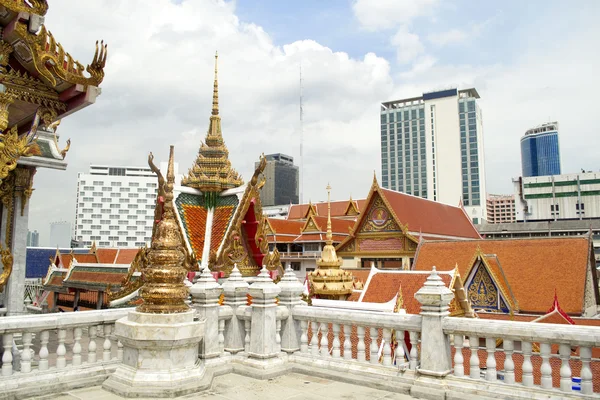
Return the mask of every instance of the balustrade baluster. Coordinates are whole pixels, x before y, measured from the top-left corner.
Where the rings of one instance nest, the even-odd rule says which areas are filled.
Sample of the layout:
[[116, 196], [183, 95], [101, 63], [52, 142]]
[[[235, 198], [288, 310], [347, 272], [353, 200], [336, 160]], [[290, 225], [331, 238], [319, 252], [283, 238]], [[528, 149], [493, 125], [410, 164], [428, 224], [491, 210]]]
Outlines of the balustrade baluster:
[[382, 364], [385, 366], [391, 366], [392, 364], [391, 351], [392, 342], [391, 344], [391, 329], [387, 328], [383, 328], [383, 337], [382, 341], [383, 349], [382, 354], [383, 352], [383, 357]]
[[496, 345], [496, 338], [486, 338], [486, 349], [487, 353], [486, 368], [486, 373], [485, 380], [493, 382], [497, 380], [497, 374], [496, 367], [497, 365], [495, 357]]
[[365, 339], [365, 327], [363, 326], [357, 326], [357, 336], [358, 340], [357, 347], [357, 361], [360, 362], [366, 362], [366, 355], [365, 348], [366, 350]]
[[5, 333], [3, 336], [3, 344], [4, 352], [2, 358], [2, 376], [8, 376], [12, 375], [13, 371], [12, 361], [13, 361], [12, 349], [13, 341], [13, 333]]
[[343, 326], [344, 336], [344, 344], [343, 342], [344, 350], [344, 359], [347, 360], [352, 360], [352, 351], [351, 338], [352, 326], [350, 325], [345, 325]]
[[373, 364], [378, 364], [379, 362], [378, 352], [379, 348], [377, 343], [378, 337], [378, 329], [375, 327], [370, 327], [370, 336], [371, 340], [370, 349], [370, 363]]
[[124, 353], [123, 347], [124, 347], [123, 343], [119, 340], [117, 340], [117, 359], [120, 361], [124, 360], [123, 359], [123, 351]]
[[478, 353], [479, 345], [479, 337], [473, 336], [469, 336], [469, 345], [471, 353], [469, 362], [470, 364], [470, 377], [474, 379], [480, 379], [479, 357]]
[[[319, 353], [320, 351], [320, 355], [324, 357], [328, 356], [328, 344], [326, 328], [326, 324], [322, 322], [319, 324], [317, 324], [319, 327], [318, 331], [321, 333], [320, 339], [317, 334]], [[325, 342], [325, 348], [323, 348], [323, 342]]]
[[336, 323], [332, 323], [331, 328], [333, 334], [332, 351], [331, 356], [335, 359], [340, 359], [341, 357], [340, 342], [339, 336], [340, 332], [340, 324]]
[[514, 345], [514, 340], [504, 339], [503, 342], [503, 349], [505, 354], [504, 369], [505, 372], [504, 377], [504, 382], [507, 384], [515, 384], [515, 376], [514, 367], [515, 367], [513, 359]]
[[225, 320], [221, 318], [218, 322], [218, 336], [219, 352], [223, 353], [224, 351], [224, 343], [225, 339], [224, 336], [225, 324]]
[[524, 386], [529, 387], [533, 387], [534, 385], [533, 370], [533, 366], [531, 361], [532, 349], [532, 342], [521, 341], [521, 348], [524, 358], [522, 370], [523, 370], [522, 375], [522, 382]]
[[21, 372], [26, 373], [31, 372], [31, 349], [30, 349], [32, 342], [32, 333], [28, 332], [24, 332], [22, 335], [23, 348], [21, 356]]
[[592, 380], [593, 376], [592, 371], [590, 367], [591, 355], [591, 347], [580, 347], [580, 357], [582, 365], [581, 372], [581, 392], [584, 394], [593, 394], [593, 382]]
[[281, 320], [277, 320], [276, 323], [276, 341], [277, 347], [281, 352]]
[[308, 353], [308, 321], [306, 320], [301, 320], [301, 337], [300, 342], [301, 340], [300, 352], [305, 354]]
[[312, 321], [311, 322], [312, 335], [310, 345], [311, 350], [311, 354], [314, 358], [319, 356], [319, 347], [318, 334], [319, 330], [318, 325], [320, 325], [316, 322]]
[[250, 347], [250, 336], [251, 322], [252, 321], [248, 320], [243, 321], [246, 323], [244, 324], [245, 330], [245, 336], [244, 341], [245, 351], [248, 352]]
[[109, 324], [107, 324], [103, 326], [104, 333], [103, 352], [103, 361], [106, 362], [111, 360], [111, 355], [112, 343], [110, 339], [111, 330], [112, 326]]
[[418, 350], [419, 332], [414, 332], [410, 331], [409, 334], [411, 346], [410, 355], [410, 362], [409, 366], [411, 370], [416, 370], [418, 365]]
[[48, 362], [48, 356], [49, 354], [47, 346], [49, 341], [49, 331], [41, 331], [40, 334], [40, 345], [39, 358], [40, 358], [38, 367], [40, 371], [45, 371], [49, 369]]
[[67, 331], [64, 329], [58, 329], [57, 336], [58, 344], [56, 352], [57, 355], [56, 364], [57, 369], [61, 369], [66, 367], [66, 357], [65, 359], [66, 351], [65, 343]]
[[88, 363], [95, 363], [97, 360], [97, 352], [96, 354], [97, 348], [96, 340], [97, 332], [97, 325], [93, 325], [88, 328], [89, 343], [88, 341], [88, 357], [87, 359]]
[[454, 345], [455, 349], [454, 362], [454, 376], [459, 377], [464, 377], [464, 357], [462, 351], [464, 344], [464, 336], [455, 334], [454, 337]]
[[77, 366], [81, 365], [82, 361], [81, 354], [81, 345], [80, 343], [82, 335], [82, 328], [80, 327], [76, 327], [75, 329], [74, 327], [73, 335], [74, 341], [72, 349], [73, 353], [72, 364], [73, 366]]
[[566, 392], [572, 392], [571, 370], [569, 362], [570, 357], [571, 353], [571, 348], [569, 344], [562, 344], [562, 342], [559, 346], [559, 352], [561, 361], [560, 374], [560, 387], [561, 391]]
[[542, 359], [541, 372], [541, 384], [542, 388], [551, 389], [552, 387], [552, 369], [549, 360], [551, 353], [551, 343], [540, 343], [540, 355]]
[[406, 360], [405, 359], [405, 352], [404, 347], [405, 339], [404, 341], [405, 335], [405, 331], [396, 331], [396, 338], [397, 346], [395, 352], [395, 363], [398, 364], [405, 364]]

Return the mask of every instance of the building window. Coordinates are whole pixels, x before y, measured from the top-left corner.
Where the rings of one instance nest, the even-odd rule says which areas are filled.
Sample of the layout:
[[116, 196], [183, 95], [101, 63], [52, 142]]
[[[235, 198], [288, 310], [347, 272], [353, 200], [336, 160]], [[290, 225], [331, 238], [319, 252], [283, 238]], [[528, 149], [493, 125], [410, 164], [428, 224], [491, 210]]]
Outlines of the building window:
[[291, 262], [290, 265], [293, 271], [300, 271], [301, 269], [301, 262]]
[[117, 187], [121, 186], [121, 182], [111, 182], [111, 186]]

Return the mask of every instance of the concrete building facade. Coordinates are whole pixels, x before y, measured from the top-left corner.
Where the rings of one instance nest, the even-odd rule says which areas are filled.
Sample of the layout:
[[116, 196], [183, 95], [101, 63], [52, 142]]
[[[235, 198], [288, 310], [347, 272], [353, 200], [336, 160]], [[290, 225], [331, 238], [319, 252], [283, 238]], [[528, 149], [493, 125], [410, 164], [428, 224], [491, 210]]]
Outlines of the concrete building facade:
[[28, 231], [27, 238], [27, 247], [39, 247], [39, 232], [36, 230], [32, 231]]
[[[261, 202], [266, 207], [278, 205], [298, 204], [299, 200], [299, 167], [294, 164], [293, 157], [279, 153], [266, 155], [267, 164], [262, 174], [266, 180], [261, 192]], [[255, 163], [256, 169], [259, 163]]]
[[561, 170], [560, 153], [558, 131], [558, 122], [549, 122], [528, 130], [521, 139], [522, 177], [554, 175], [561, 175]]
[[488, 194], [486, 199], [487, 217], [487, 223], [508, 223], [515, 222], [516, 218], [515, 211], [515, 202], [514, 195], [500, 195]]
[[586, 172], [582, 173], [532, 177], [520, 177], [513, 180], [515, 197], [516, 221], [547, 221], [595, 219], [600, 218], [600, 172]]
[[75, 232], [75, 240], [81, 242], [86, 246], [91, 246], [93, 242], [102, 247], [114, 246], [119, 247], [140, 247], [149, 242], [151, 237], [157, 191], [157, 178], [149, 167], [140, 167], [91, 165], [89, 173], [79, 173], [78, 180]]
[[452, 89], [428, 93], [417, 97], [381, 103], [381, 143], [382, 187], [456, 206], [461, 199], [469, 216], [475, 224], [487, 219], [485, 196], [486, 190], [482, 114], [477, 102], [480, 97], [475, 88], [462, 90]]
[[50, 232], [50, 247], [61, 247], [66, 248], [70, 247], [71, 240], [72, 234], [72, 224], [67, 221], [59, 221], [51, 223]]

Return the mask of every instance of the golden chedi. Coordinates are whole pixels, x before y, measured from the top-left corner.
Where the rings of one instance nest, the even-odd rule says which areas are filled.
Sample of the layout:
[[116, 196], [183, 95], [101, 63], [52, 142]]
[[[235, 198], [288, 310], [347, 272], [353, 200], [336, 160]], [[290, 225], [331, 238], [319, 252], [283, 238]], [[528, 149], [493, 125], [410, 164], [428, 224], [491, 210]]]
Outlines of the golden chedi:
[[326, 244], [322, 250], [321, 257], [316, 261], [317, 269], [309, 273], [308, 277], [310, 281], [313, 295], [323, 299], [340, 300], [344, 300], [352, 293], [353, 287], [353, 277], [352, 272], [341, 270], [342, 261], [337, 255], [333, 244], [331, 222], [330, 199], [330, 192], [331, 188], [328, 184], [327, 188], [328, 192], [328, 218], [327, 225]]

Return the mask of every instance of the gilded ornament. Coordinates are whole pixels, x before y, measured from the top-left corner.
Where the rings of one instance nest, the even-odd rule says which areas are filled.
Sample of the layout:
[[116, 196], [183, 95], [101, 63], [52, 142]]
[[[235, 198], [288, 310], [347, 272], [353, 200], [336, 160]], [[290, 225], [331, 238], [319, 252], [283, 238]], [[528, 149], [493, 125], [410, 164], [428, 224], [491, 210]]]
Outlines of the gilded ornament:
[[[107, 57], [107, 45], [102, 41], [100, 44], [96, 41], [96, 50], [92, 62], [84, 69], [83, 65], [74, 59], [69, 53], [65, 52], [61, 44], [56, 42], [53, 36], [43, 24], [40, 31], [37, 35], [29, 32], [27, 25], [24, 23], [16, 23], [15, 32], [27, 43], [32, 54], [33, 62], [38, 73], [54, 87], [58, 84], [57, 79], [72, 84], [79, 84], [85, 86], [99, 86], [104, 78], [104, 69]], [[91, 76], [88, 77], [83, 75], [84, 70]]]
[[26, 0], [28, 1], [20, 0], [0, 0], [0, 5], [3, 6], [9, 10], [17, 13], [22, 12], [43, 16], [47, 13], [48, 7], [47, 0]]
[[2, 72], [6, 71], [6, 68], [9, 62], [10, 56], [10, 55], [13, 51], [13, 48], [11, 44], [3, 40], [0, 40], [0, 72]]
[[187, 273], [184, 266], [186, 255], [182, 250], [183, 246], [181, 233], [175, 215], [173, 200], [173, 190], [175, 178], [174, 169], [174, 147], [171, 146], [166, 182], [163, 183], [164, 197], [161, 220], [155, 222], [155, 227], [152, 238], [151, 246], [147, 254], [147, 264], [142, 271], [144, 282], [140, 292], [143, 302], [136, 311], [147, 313], [176, 313], [189, 311], [189, 307], [185, 302], [189, 295], [187, 287], [183, 283]]
[[474, 307], [481, 307], [497, 309], [498, 307], [498, 292], [496, 287], [493, 283], [490, 276], [483, 265], [481, 264], [474, 276], [468, 288], [468, 299]]
[[14, 170], [15, 178], [15, 192], [20, 192], [21, 204], [21, 216], [23, 216], [25, 207], [27, 203], [31, 197], [33, 193], [33, 177], [37, 170], [30, 168], [18, 168]]
[[17, 124], [6, 133], [0, 134], [0, 180], [4, 179], [10, 171], [14, 170], [17, 166], [18, 159], [21, 157], [27, 157], [41, 154], [39, 147], [35, 141], [37, 134], [37, 128], [40, 116], [36, 115], [34, 122], [29, 132], [19, 137]]
[[122, 280], [120, 290], [115, 292], [112, 291], [112, 285], [108, 285], [106, 290], [107, 298], [109, 302], [126, 296], [138, 290], [143, 285], [143, 281], [142, 277], [134, 281], [132, 278], [135, 273], [141, 273], [147, 264], [147, 254], [148, 250], [147, 247], [141, 247], [129, 267], [128, 275]]
[[12, 93], [6, 92], [0, 92], [0, 132], [4, 132], [8, 126], [9, 122], [9, 106], [14, 103], [15, 97]]
[[0, 291], [3, 291], [10, 276], [12, 271], [13, 265], [13, 256], [11, 252], [9, 247], [0, 249], [0, 256], [3, 266], [3, 270], [0, 276]]

